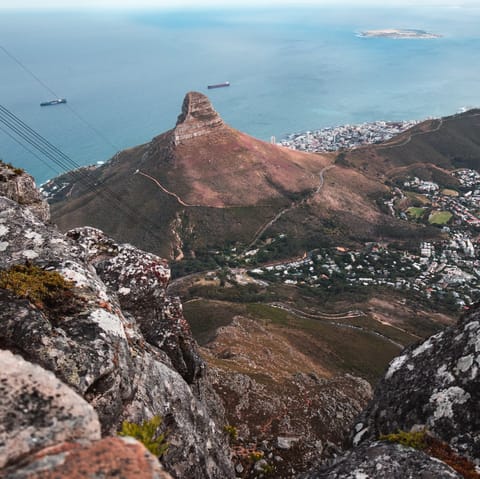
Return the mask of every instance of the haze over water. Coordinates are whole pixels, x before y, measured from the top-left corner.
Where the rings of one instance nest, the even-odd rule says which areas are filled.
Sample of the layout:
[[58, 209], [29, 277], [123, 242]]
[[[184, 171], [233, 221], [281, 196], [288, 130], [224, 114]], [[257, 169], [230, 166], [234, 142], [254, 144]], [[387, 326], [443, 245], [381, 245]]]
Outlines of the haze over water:
[[[480, 8], [431, 7], [368, 9], [337, 7], [242, 10], [191, 10], [143, 12], [115, 12], [109, 11], [56, 13], [4, 12], [0, 15], [0, 42], [59, 96], [67, 98], [70, 107], [109, 140], [111, 145], [93, 132], [64, 105], [40, 108], [39, 102], [52, 99], [52, 95], [0, 50], [0, 102], [81, 165], [108, 160], [116, 150], [147, 142], [158, 134], [174, 126], [185, 92], [195, 90], [208, 94], [215, 108], [231, 126], [265, 140], [294, 132], [363, 121], [414, 119], [453, 114], [463, 107], [479, 106], [480, 50]], [[0, 130], [0, 158], [27, 169], [40, 184], [60, 171], [47, 168]], [[413, 28], [441, 34], [442, 38], [431, 40], [401, 40], [357, 37], [354, 32], [383, 28]], [[207, 90], [207, 84], [230, 81], [230, 88]]]

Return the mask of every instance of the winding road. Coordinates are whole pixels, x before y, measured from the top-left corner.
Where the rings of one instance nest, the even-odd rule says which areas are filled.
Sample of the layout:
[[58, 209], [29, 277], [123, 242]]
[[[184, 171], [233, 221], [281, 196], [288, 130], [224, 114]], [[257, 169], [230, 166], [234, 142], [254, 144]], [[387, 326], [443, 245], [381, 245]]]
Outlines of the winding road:
[[157, 179], [150, 175], [141, 171], [141, 170], [137, 169], [134, 173], [134, 175], [137, 174], [141, 175], [149, 179], [155, 183], [159, 188], [167, 194], [175, 198], [180, 205], [187, 207], [197, 207], [200, 205], [197, 205], [189, 204], [182, 200], [177, 194], [170, 191], [163, 186]]
[[443, 118], [439, 118], [441, 119], [438, 119], [438, 124], [434, 129], [420, 132], [416, 133], [410, 134], [407, 139], [399, 143], [388, 145], [382, 146], [378, 146], [378, 149], [389, 149], [401, 147], [406, 145], [411, 142], [412, 138], [414, 137], [423, 135], [439, 131], [442, 126], [444, 122]]
[[283, 310], [301, 318], [308, 319], [315, 319], [320, 320], [327, 324], [340, 328], [352, 329], [376, 336], [392, 344], [401, 349], [404, 349], [405, 345], [402, 344], [377, 331], [367, 328], [350, 324], [341, 323], [340, 320], [352, 319], [361, 317], [367, 315], [363, 312], [358, 310], [353, 310], [342, 313], [335, 313], [331, 314], [325, 313], [318, 313], [316, 314], [306, 313], [300, 310], [291, 307], [282, 303], [269, 303], [269, 306], [274, 308]]

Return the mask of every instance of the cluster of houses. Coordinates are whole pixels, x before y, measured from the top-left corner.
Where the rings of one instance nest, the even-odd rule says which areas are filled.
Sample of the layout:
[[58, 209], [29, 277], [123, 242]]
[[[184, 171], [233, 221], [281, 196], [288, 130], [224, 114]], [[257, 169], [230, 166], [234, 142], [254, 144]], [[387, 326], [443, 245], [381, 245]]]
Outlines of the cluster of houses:
[[[470, 169], [460, 169], [451, 173], [460, 181], [461, 187], [456, 190], [446, 189], [442, 189], [436, 182], [420, 180], [417, 176], [403, 182], [403, 186], [406, 190], [417, 191], [423, 194], [433, 209], [450, 212], [454, 219], [453, 224], [476, 228], [480, 228], [480, 220], [477, 213], [480, 208], [480, 175], [477, 171]], [[395, 216], [394, 205], [394, 199], [385, 201], [387, 205], [391, 211]], [[396, 187], [394, 194], [403, 197], [404, 193]], [[407, 219], [405, 215], [399, 212], [400, 218]]]
[[289, 135], [278, 144], [297, 150], [312, 152], [337, 151], [341, 149], [347, 149], [355, 148], [361, 145], [379, 143], [386, 141], [408, 129], [414, 126], [419, 121], [401, 121], [393, 122], [378, 121], [352, 125], [344, 125], [336, 127], [331, 127], [318, 130]]
[[450, 239], [436, 244], [425, 242], [420, 243], [418, 255], [390, 248], [387, 244], [369, 243], [360, 251], [343, 248], [325, 248], [293, 261], [257, 267], [249, 271], [250, 275], [267, 280], [281, 282], [285, 284], [327, 288], [334, 283], [342, 282], [351, 286], [365, 287], [382, 286], [400, 290], [409, 290], [424, 295], [426, 299], [440, 302], [446, 298], [453, 298], [457, 308], [469, 306], [480, 298], [480, 261], [477, 257], [477, 252], [480, 247], [478, 243], [473, 241], [468, 233], [454, 233]]

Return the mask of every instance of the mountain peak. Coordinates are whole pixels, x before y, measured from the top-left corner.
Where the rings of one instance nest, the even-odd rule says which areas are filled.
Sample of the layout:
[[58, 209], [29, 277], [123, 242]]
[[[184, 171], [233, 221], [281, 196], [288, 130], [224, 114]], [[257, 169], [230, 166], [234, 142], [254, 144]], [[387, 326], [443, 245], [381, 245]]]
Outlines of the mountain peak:
[[181, 113], [178, 117], [175, 129], [175, 144], [178, 144], [184, 140], [200, 136], [206, 135], [224, 126], [224, 122], [214, 109], [207, 96], [198, 92], [188, 92], [184, 99]]

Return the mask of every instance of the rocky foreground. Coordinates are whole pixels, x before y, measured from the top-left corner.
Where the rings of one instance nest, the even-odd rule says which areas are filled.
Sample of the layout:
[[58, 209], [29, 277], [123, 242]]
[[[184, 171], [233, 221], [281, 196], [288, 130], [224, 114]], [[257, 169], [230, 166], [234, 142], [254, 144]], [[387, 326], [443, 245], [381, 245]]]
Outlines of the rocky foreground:
[[[66, 477], [72, 461], [76, 464], [76, 477], [106, 477], [117, 477], [120, 470], [123, 477], [166, 477], [157, 461], [141, 444], [120, 438], [102, 439], [116, 434], [123, 421], [138, 423], [160, 415], [169, 446], [161, 461], [174, 477], [225, 478], [234, 477], [224, 425], [223, 408], [212, 388], [178, 301], [166, 296], [165, 289], [170, 273], [165, 260], [127, 245], [119, 245], [99, 231], [91, 228], [76, 229], [65, 236], [37, 216], [27, 207], [25, 198], [20, 205], [14, 188], [13, 199], [0, 196], [0, 269], [14, 277], [15, 265], [33, 266], [58, 273], [69, 282], [62, 301], [20, 298], [9, 289], [0, 289], [0, 346], [12, 352], [2, 351], [0, 418], [0, 464], [6, 477]], [[136, 467], [125, 468], [125, 463], [137, 463]], [[37, 206], [38, 197], [31, 201]]]
[[[181, 478], [298, 477], [293, 471], [277, 475], [275, 466], [250, 451], [250, 460], [258, 462], [253, 469], [234, 469], [228, 435], [234, 435], [225, 418], [224, 406], [213, 389], [228, 391], [223, 401], [234, 400], [239, 420], [256, 407], [253, 402], [263, 400], [263, 410], [276, 403], [266, 392], [244, 382], [241, 375], [217, 371], [211, 380], [182, 313], [181, 303], [165, 294], [170, 272], [165, 260], [128, 245], [119, 244], [95, 228], [78, 228], [64, 235], [47, 223], [49, 209], [35, 193], [31, 177], [0, 167], [0, 277], [0, 365], [0, 477], [13, 478], [100, 477]], [[479, 478], [480, 457], [480, 310], [475, 309], [452, 327], [408, 349], [391, 363], [368, 408], [359, 416], [352, 431], [351, 450], [344, 454], [336, 449], [331, 460], [323, 461], [318, 450], [318, 465], [302, 476], [309, 479], [430, 478]], [[136, 440], [115, 435], [124, 421], [138, 424], [160, 415], [168, 447], [162, 454], [161, 463]], [[282, 436], [276, 440], [278, 449], [288, 449], [298, 438]], [[49, 277], [47, 289], [38, 288], [38, 282]], [[49, 294], [53, 289], [61, 292], [55, 298]]]

